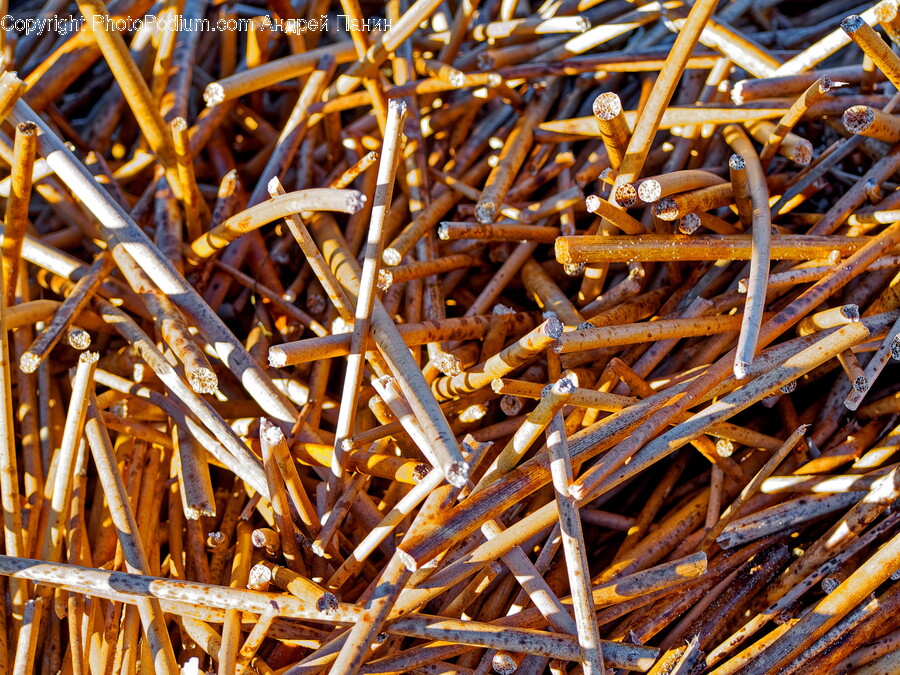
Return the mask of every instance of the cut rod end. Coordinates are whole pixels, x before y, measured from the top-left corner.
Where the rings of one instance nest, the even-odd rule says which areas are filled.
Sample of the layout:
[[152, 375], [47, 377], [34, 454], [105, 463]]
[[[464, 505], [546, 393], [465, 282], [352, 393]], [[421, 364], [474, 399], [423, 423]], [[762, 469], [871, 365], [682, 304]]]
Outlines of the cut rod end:
[[281, 346], [273, 346], [269, 348], [268, 355], [268, 360], [270, 367], [277, 368], [286, 366], [287, 358], [286, 354]]
[[658, 218], [665, 221], [675, 221], [679, 216], [680, 211], [676, 201], [670, 197], [664, 197], [654, 204], [651, 208], [652, 213]]
[[25, 373], [29, 374], [35, 372], [39, 366], [41, 361], [39, 357], [30, 351], [27, 351], [21, 355], [19, 363], [20, 369]]
[[491, 201], [487, 200], [483, 200], [478, 202], [475, 208], [475, 216], [477, 221], [482, 224], [485, 225], [491, 224], [496, 219], [497, 211], [497, 206]]
[[37, 134], [38, 128], [37, 124], [31, 121], [26, 121], [17, 125], [16, 130], [21, 135], [28, 136], [32, 136]]
[[218, 83], [214, 82], [207, 85], [204, 91], [203, 97], [207, 107], [213, 107], [224, 102], [225, 98], [224, 88]]
[[188, 378], [189, 383], [194, 392], [200, 394], [212, 394], [217, 390], [218, 384], [217, 376], [214, 371], [205, 367], [193, 369]]
[[562, 336], [564, 328], [562, 323], [556, 317], [550, 317], [546, 319], [543, 329], [543, 331], [547, 336], [557, 340]]
[[550, 393], [557, 395], [568, 395], [574, 393], [577, 387], [577, 379], [573, 379], [573, 376], [568, 375], [562, 377], [550, 386]]
[[196, 504], [186, 505], [184, 509], [186, 517], [190, 520], [196, 521], [201, 519], [203, 517], [214, 517], [216, 514], [215, 506], [207, 502], [201, 502]]
[[497, 652], [492, 659], [492, 668], [499, 675], [511, 675], [517, 670], [518, 666], [515, 659], [509, 654], [505, 652]]
[[865, 23], [861, 16], [857, 15], [852, 15], [845, 18], [841, 23], [841, 27], [847, 34], [851, 36], [861, 28]]
[[[636, 204], [639, 196], [642, 201], [649, 203], [657, 199], [644, 199], [640, 191], [635, 189], [634, 185], [629, 183], [625, 183], [618, 186], [613, 189], [613, 197], [615, 201], [620, 207], [628, 208]], [[647, 194], [650, 195], [650, 189], [648, 188]], [[643, 181], [646, 183], [656, 181]], [[660, 186], [656, 183], [657, 188]]]
[[399, 99], [394, 98], [389, 100], [388, 105], [388, 110], [401, 117], [406, 114], [407, 110], [407, 106], [405, 102]]
[[80, 351], [83, 351], [89, 348], [91, 344], [91, 335], [86, 331], [79, 328], [73, 328], [68, 333], [66, 337], [69, 346]]
[[861, 319], [859, 306], [855, 304], [846, 304], [841, 307], [840, 310], [841, 315], [847, 320], [852, 323], [859, 322]]
[[577, 483], [571, 483], [568, 489], [569, 496], [574, 499], [578, 501], [584, 499], [587, 495], [587, 490], [583, 484]]
[[419, 566], [414, 558], [400, 548], [396, 548], [396, 553], [400, 561], [409, 572], [416, 572], [419, 568]]
[[593, 104], [593, 113], [599, 119], [605, 121], [611, 120], [622, 112], [621, 100], [617, 94], [611, 92], [607, 92], [600, 95], [596, 98]]
[[458, 356], [443, 351], [436, 361], [435, 365], [444, 375], [451, 376], [458, 375], [463, 372], [462, 363]]
[[260, 440], [265, 445], [272, 446], [284, 440], [284, 435], [280, 428], [264, 417], [260, 417]]
[[467, 463], [460, 461], [453, 461], [444, 467], [444, 474], [448, 482], [455, 487], [464, 487], [468, 481], [470, 468]]
[[681, 220], [679, 227], [679, 231], [684, 234], [690, 235], [696, 232], [701, 225], [700, 217], [695, 213], [687, 213]]
[[339, 603], [337, 598], [332, 592], [326, 592], [316, 600], [316, 609], [326, 615], [332, 615], [339, 609]]
[[396, 266], [400, 264], [402, 260], [402, 255], [397, 249], [389, 247], [384, 250], [382, 254], [382, 258], [384, 263], [389, 266]]
[[731, 100], [735, 105], [740, 106], [744, 104], [744, 95], [743, 90], [747, 80], [741, 80], [734, 84], [731, 91]]
[[383, 291], [387, 291], [393, 283], [393, 276], [390, 270], [382, 268], [377, 271], [377, 277], [376, 286]]
[[355, 190], [348, 190], [347, 201], [347, 211], [345, 212], [352, 214], [357, 213], [362, 210], [368, 198], [362, 193]]

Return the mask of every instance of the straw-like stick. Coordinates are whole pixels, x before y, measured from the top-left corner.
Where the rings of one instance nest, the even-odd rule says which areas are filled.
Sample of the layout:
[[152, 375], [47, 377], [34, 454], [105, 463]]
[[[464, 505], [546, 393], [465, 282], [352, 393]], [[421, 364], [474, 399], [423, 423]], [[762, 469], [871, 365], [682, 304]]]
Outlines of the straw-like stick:
[[66, 299], [57, 310], [49, 324], [36, 338], [28, 350], [20, 356], [19, 365], [25, 373], [33, 373], [53, 348], [65, 334], [70, 323], [74, 318], [90, 301], [92, 296], [114, 265], [112, 257], [107, 254], [101, 254], [95, 261], [89, 272], [77, 282]]
[[842, 123], [848, 132], [889, 142], [898, 142], [894, 139], [900, 139], [900, 128], [896, 116], [885, 113], [878, 109], [867, 106], [860, 105], [849, 107], [842, 116]]
[[578, 509], [568, 490], [573, 476], [563, 417], [561, 412], [557, 411], [547, 428], [548, 447], [550, 454], [550, 466], [559, 514], [562, 540], [579, 638], [584, 657], [582, 664], [586, 673], [601, 673], [605, 672], [590, 582], [586, 547]]
[[[7, 319], [8, 311], [6, 288], [0, 285], [0, 357], [0, 393], [3, 397], [3, 409], [0, 415], [0, 436], [3, 440], [3, 446], [0, 450], [0, 504], [3, 510], [4, 549], [13, 555], [26, 554], [22, 525], [20, 495], [18, 484], [17, 454], [13, 414], [12, 381], [13, 370], [10, 363], [10, 349]], [[10, 594], [13, 612], [20, 617], [24, 609], [23, 605], [28, 600], [26, 587], [19, 583], [10, 583]], [[6, 281], [6, 265], [10, 263], [5, 255], [2, 264], [3, 280], [0, 284]], [[20, 393], [23, 385], [20, 378], [19, 387]], [[18, 258], [11, 263], [17, 266]]]
[[237, 657], [235, 674], [239, 675], [245, 671], [270, 630], [274, 621], [279, 613], [279, 606], [277, 601], [273, 600], [266, 609], [260, 614], [258, 623], [256, 623], [241, 646]]
[[716, 6], [712, 0], [701, 0], [694, 4], [679, 33], [665, 64], [655, 82], [649, 98], [633, 130], [619, 174], [616, 179], [616, 185], [634, 182], [639, 176], [664, 113], [674, 93], [676, 85], [699, 38], [700, 34]]
[[579, 329], [563, 333], [553, 345], [553, 351], [562, 354], [603, 347], [642, 343], [651, 341], [739, 331], [743, 318], [736, 316], [710, 316], [704, 317], [677, 319], [664, 319], [647, 323], [633, 323], [616, 326], [603, 326]]
[[305, 572], [300, 549], [288, 506], [288, 499], [284, 481], [275, 458], [274, 445], [285, 443], [283, 433], [264, 417], [260, 419], [260, 442], [270, 497], [276, 528], [281, 539], [281, 547], [288, 567], [299, 574]]
[[197, 520], [202, 516], [216, 516], [215, 501], [205, 449], [193, 437], [184, 425], [173, 425], [171, 443], [173, 450], [173, 458], [176, 462], [179, 488], [184, 515], [191, 520]]
[[[629, 396], [625, 396], [576, 387], [567, 400], [568, 404], [584, 407], [592, 407], [612, 412], [621, 410], [635, 403], [637, 399]], [[492, 381], [492, 387], [495, 393], [507, 395], [526, 397], [534, 399], [543, 399], [545, 387], [539, 384], [506, 378], [499, 378]]]
[[529, 103], [525, 113], [506, 139], [498, 164], [491, 172], [476, 205], [476, 219], [483, 224], [489, 224], [494, 221], [515, 177], [524, 161], [532, 143], [534, 131], [539, 121], [545, 118], [551, 105], [555, 102], [560, 90], [560, 81], [554, 78], [547, 82], [546, 88]]
[[799, 96], [786, 114], [779, 121], [769, 136], [759, 154], [760, 161], [766, 168], [787, 135], [800, 120], [809, 108], [813, 104], [829, 93], [831, 89], [843, 83], [836, 83], [826, 75], [821, 77]]
[[795, 430], [792, 434], [757, 473], [750, 482], [742, 490], [735, 501], [730, 504], [720, 516], [715, 524], [708, 530], [699, 546], [700, 550], [707, 550], [748, 501], [760, 488], [766, 480], [778, 467], [788, 454], [800, 440], [808, 427], [802, 426]]
[[[490, 315], [476, 315], [474, 316], [448, 318], [441, 322], [427, 321], [396, 326], [397, 331], [407, 345], [412, 346], [435, 342], [484, 338], [492, 320]], [[280, 345], [272, 346], [269, 351], [269, 363], [274, 367], [284, 367], [314, 360], [346, 355], [349, 351], [350, 334], [342, 333], [319, 338], [310, 338]], [[537, 323], [536, 315], [529, 313], [514, 313], [507, 322], [507, 330], [514, 333], [527, 331]]]
[[[114, 524], [117, 530], [128, 572], [150, 575], [150, 569], [146, 553], [138, 532], [137, 523], [125, 490], [124, 484], [107, 431], [97, 408], [95, 395], [91, 392], [89, 405], [86, 411], [85, 433], [101, 480]], [[178, 672], [174, 654], [159, 603], [152, 599], [142, 599], [138, 604], [142, 623], [147, 636], [153, 656], [156, 671], [174, 674]]]
[[82, 0], [77, 4], [84, 18], [92, 27], [91, 33], [96, 41], [144, 135], [153, 150], [164, 166], [170, 186], [178, 198], [182, 195], [177, 170], [177, 165], [172, 138], [160, 116], [149, 89], [132, 58], [120, 34], [111, 28], [114, 24], [106, 8], [100, 0]]
[[[240, 610], [236, 608], [226, 609], [224, 619], [221, 646], [218, 655], [218, 675], [225, 675], [236, 671], [238, 654], [241, 634]], [[229, 587], [233, 589], [242, 589], [246, 587], [252, 562], [252, 552], [251, 539], [252, 527], [248, 521], [241, 519], [237, 525], [236, 542]]]
[[[644, 235], [627, 237], [584, 235], [558, 238], [555, 245], [557, 261], [561, 264], [615, 262], [625, 259], [635, 261], [698, 260], [716, 260], [721, 259], [750, 260], [752, 255], [752, 236], [745, 235]], [[866, 238], [831, 235], [823, 237], [812, 235], [797, 236], [774, 234], [770, 240], [770, 254], [772, 259], [791, 260], [823, 260], [834, 250], [846, 256], [855, 252], [868, 242]]]
[[551, 386], [542, 394], [540, 402], [492, 463], [472, 492], [477, 492], [511, 471], [521, 460], [533, 443], [538, 439], [555, 415], [569, 400], [575, 389], [572, 379], [563, 377]]
[[900, 60], [891, 48], [861, 15], [852, 15], [841, 21], [841, 28], [872, 60], [881, 72], [886, 76], [888, 80], [896, 86], [900, 81]]
[[797, 327], [798, 334], [805, 335], [818, 331], [830, 328], [860, 321], [860, 316], [859, 307], [852, 304], [848, 304], [817, 312], [806, 317], [802, 321], [798, 322]]
[[620, 167], [631, 136], [628, 124], [625, 120], [621, 101], [615, 93], [610, 92], [602, 94], [595, 99], [592, 110], [596, 118], [600, 136], [606, 148], [611, 168], [617, 171]]
[[[348, 321], [353, 317], [353, 311], [347, 301], [346, 297], [321, 255], [300, 216], [296, 214], [289, 214], [284, 218], [292, 234], [310, 265], [332, 302], [341, 317]], [[280, 182], [277, 177], [270, 182], [269, 189], [270, 195], [274, 197], [285, 194]]]
[[[85, 450], [83, 436], [94, 372], [97, 366], [98, 353], [85, 352], [79, 358], [72, 384], [72, 403], [67, 412], [62, 443], [54, 477], [47, 520], [39, 542], [35, 542], [35, 548], [43, 559], [57, 561], [61, 558], [62, 538], [62, 529], [67, 515], [73, 487], [72, 474], [77, 461], [77, 455]], [[42, 588], [41, 597], [49, 597], [47, 590]]]
[[433, 275], [470, 267], [477, 265], [481, 260], [475, 256], [464, 254], [456, 254], [441, 258], [388, 268], [383, 268], [378, 271], [378, 286], [381, 290], [385, 291], [393, 285]]
[[328, 498], [326, 504], [328, 508], [333, 506], [341, 490], [344, 477], [344, 459], [342, 442], [349, 437], [353, 426], [362, 376], [363, 365], [376, 289], [377, 270], [384, 244], [383, 228], [391, 204], [398, 147], [401, 141], [402, 123], [406, 113], [406, 105], [392, 100], [389, 106], [384, 145], [381, 152], [376, 194], [360, 278], [347, 368], [345, 372], [343, 390], [346, 396], [342, 401], [335, 438], [334, 456], [328, 481]]
[[863, 369], [860, 364], [858, 359], [852, 351], [848, 350], [838, 355], [838, 359], [852, 386], [853, 390], [860, 393], [864, 393], [868, 391], [870, 385]]
[[[788, 130], [778, 145], [777, 152], [788, 159], [802, 166], [809, 165], [813, 158], [813, 147], [810, 141]], [[744, 124], [755, 140], [765, 145], [772, 136], [777, 133], [777, 126], [772, 120], [758, 120]]]
[[24, 123], [17, 125], [11, 174], [11, 182], [6, 210], [4, 236], [2, 241], [3, 279], [6, 307], [12, 306], [19, 271], [22, 242], [25, 232], [32, 186], [32, 174], [35, 157], [37, 127], [32, 123]]
[[[396, 328], [380, 301], [376, 300], [372, 312], [372, 334], [379, 349], [394, 373], [401, 373], [403, 378], [399, 383], [406, 399], [412, 408], [419, 424], [430, 437], [432, 450], [441, 457], [440, 467], [451, 484], [463, 484], [468, 474], [468, 468], [443, 414]], [[350, 295], [357, 295], [359, 284], [355, 262], [346, 252], [346, 245], [334, 221], [322, 220], [313, 235], [320, 238], [320, 248], [338, 280]]]
[[746, 162], [744, 158], [737, 154], [733, 154], [729, 159], [729, 172], [734, 202], [737, 210], [741, 225], [745, 229], [752, 227], [752, 203], [746, 168]]
[[25, 607], [24, 615], [15, 651], [15, 659], [13, 663], [11, 672], [15, 674], [33, 672], [34, 662], [39, 636], [45, 598], [35, 598], [27, 601]]
[[756, 353], [758, 336], [765, 306], [766, 290], [770, 262], [771, 230], [771, 213], [768, 208], [768, 192], [761, 163], [749, 140], [740, 128], [730, 125], [723, 129], [723, 136], [727, 143], [741, 156], [745, 163], [748, 185], [752, 207], [751, 222], [752, 234], [752, 246], [750, 264], [750, 274], [747, 290], [747, 296], [735, 359], [734, 372], [738, 379], [745, 377], [746, 372]]
[[200, 259], [210, 257], [239, 237], [278, 219], [301, 212], [326, 211], [335, 211], [354, 214], [362, 208], [366, 198], [356, 191], [327, 188], [314, 188], [307, 190], [284, 194], [259, 204], [231, 217], [214, 229], [207, 232], [191, 243], [191, 252]]
[[206, 203], [201, 201], [197, 186], [189, 144], [186, 121], [181, 117], [176, 117], [169, 125], [171, 130], [179, 180], [181, 185], [181, 193], [184, 206], [187, 234], [191, 241], [196, 239], [202, 234], [201, 211], [201, 205]]
[[[680, 107], [672, 106], [666, 109], [659, 123], [658, 130], [666, 130], [685, 125], [743, 123], [781, 118], [790, 109], [785, 100], [783, 106], [741, 109], [708, 107]], [[543, 142], [560, 143], [566, 141], [581, 141], [600, 136], [593, 116], [551, 121], [540, 124], [535, 133], [536, 140]], [[819, 114], [833, 115], [842, 113], [848, 105], [876, 103], [870, 98], [841, 97], [833, 100], [827, 99], [813, 105], [806, 113], [806, 118]], [[639, 119], [636, 110], [625, 110], [624, 116], [629, 125], [634, 125]], [[598, 173], [609, 166], [605, 160], [594, 169]], [[652, 152], [648, 157], [653, 157]]]
[[586, 197], [586, 207], [588, 212], [597, 214], [610, 222], [624, 232], [633, 235], [643, 234], [646, 230], [640, 222], [632, 217], [623, 210], [605, 200], [593, 195]]
[[636, 183], [636, 196], [645, 203], [653, 203], [664, 197], [674, 193], [690, 191], [724, 183], [724, 179], [714, 174], [700, 170], [688, 170], [669, 173], [642, 179]]
[[[321, 527], [316, 511], [301, 481], [293, 456], [283, 437], [279, 440], [276, 436], [270, 447], [279, 470], [289, 497], [301, 521], [311, 535], [315, 536]], [[274, 435], [270, 433], [270, 438]]]
[[346, 39], [334, 44], [270, 61], [250, 69], [244, 70], [207, 85], [204, 92], [204, 99], [207, 106], [215, 106], [284, 81], [312, 72], [323, 57], [332, 56], [338, 64], [344, 64], [357, 59], [353, 43]]
[[278, 587], [282, 588], [301, 600], [310, 604], [315, 605], [317, 609], [325, 614], [335, 611], [338, 605], [337, 598], [318, 584], [303, 576], [291, 571], [287, 568], [265, 561], [261, 561], [251, 571], [252, 578], [254, 570], [261, 568], [268, 572], [271, 582]]
[[283, 422], [292, 420], [293, 414], [283, 397], [212, 310], [202, 302], [196, 292], [156, 250], [144, 234], [108, 197], [95, 183], [88, 172], [74, 160], [70, 152], [49, 128], [39, 120], [35, 120], [36, 114], [20, 101], [11, 114], [17, 123], [34, 119], [39, 128], [38, 149], [63, 182], [76, 191], [87, 208], [95, 214], [113, 243], [113, 257], [121, 250], [132, 249], [137, 262], [157, 284], [161, 291], [167, 294], [189, 315], [196, 320], [201, 331], [219, 351], [224, 362], [237, 372], [243, 384], [271, 416]]

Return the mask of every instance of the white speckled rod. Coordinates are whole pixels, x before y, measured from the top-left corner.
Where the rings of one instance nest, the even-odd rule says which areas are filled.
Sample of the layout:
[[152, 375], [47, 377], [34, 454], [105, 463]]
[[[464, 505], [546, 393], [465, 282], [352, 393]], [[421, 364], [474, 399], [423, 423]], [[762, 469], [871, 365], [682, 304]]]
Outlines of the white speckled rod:
[[[39, 126], [38, 150], [63, 183], [75, 194], [97, 219], [108, 242], [114, 259], [125, 251], [131, 256], [164, 294], [196, 321], [197, 326], [225, 364], [234, 372], [250, 396], [259, 403], [267, 415], [288, 428], [295, 422], [297, 410], [275, 387], [268, 376], [246, 351], [241, 343], [187, 281], [161, 253], [124, 210], [116, 204], [56, 135], [27, 104], [19, 100], [8, 117], [15, 124], [31, 120]], [[121, 265], [124, 270], [129, 265]]]

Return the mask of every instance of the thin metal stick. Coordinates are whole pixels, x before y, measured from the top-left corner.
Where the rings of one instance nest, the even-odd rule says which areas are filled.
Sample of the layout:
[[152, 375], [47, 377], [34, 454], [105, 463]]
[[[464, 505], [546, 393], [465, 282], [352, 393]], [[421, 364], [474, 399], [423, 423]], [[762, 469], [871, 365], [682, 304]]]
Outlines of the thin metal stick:
[[19, 271], [22, 242], [25, 232], [32, 187], [32, 175], [35, 159], [37, 127], [32, 123], [23, 123], [16, 126], [13, 161], [11, 169], [9, 197], [6, 210], [4, 236], [2, 242], [3, 284], [5, 296], [5, 306], [12, 306], [15, 295], [16, 283]]
[[[115, 527], [117, 531], [126, 567], [131, 573], [147, 575], [151, 573], [145, 549], [140, 536], [135, 518], [109, 436], [98, 409], [95, 394], [90, 391], [86, 415], [85, 431]], [[138, 601], [138, 609], [153, 657], [155, 669], [159, 672], [175, 675], [179, 670], [160, 605], [155, 599], [145, 598]]]
[[396, 170], [396, 159], [402, 132], [402, 123], [406, 113], [406, 107], [403, 103], [392, 101], [389, 106], [384, 144], [380, 156], [376, 194], [359, 283], [351, 342], [343, 388], [345, 396], [342, 401], [335, 435], [334, 456], [328, 480], [326, 507], [330, 509], [336, 501], [343, 485], [345, 466], [342, 442], [350, 436], [354, 421], [362, 375], [363, 365], [376, 289], [377, 270], [384, 244], [383, 228], [390, 207]]
[[550, 455], [550, 465], [559, 513], [562, 544], [565, 556], [579, 640], [584, 657], [582, 664], [586, 673], [605, 673], [604, 663], [592, 594], [586, 547], [579, 512], [574, 500], [568, 493], [573, 476], [563, 417], [561, 412], [556, 412], [547, 428], [547, 436]]
[[770, 261], [771, 213], [768, 207], [768, 193], [761, 161], [755, 152], [748, 138], [740, 128], [734, 125], [728, 125], [723, 130], [723, 137], [736, 153], [740, 155], [745, 163], [752, 207], [751, 224], [753, 241], [750, 264], [750, 275], [747, 288], [747, 295], [734, 366], [734, 374], [739, 380], [745, 377], [749, 366], [756, 354], [758, 338], [764, 310]]

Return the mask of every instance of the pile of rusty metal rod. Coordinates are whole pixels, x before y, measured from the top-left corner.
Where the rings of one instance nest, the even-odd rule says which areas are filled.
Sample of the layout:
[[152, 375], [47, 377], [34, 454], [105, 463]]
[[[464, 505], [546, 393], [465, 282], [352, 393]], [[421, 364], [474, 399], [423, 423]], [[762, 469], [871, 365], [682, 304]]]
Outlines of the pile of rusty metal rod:
[[0, 509], [0, 673], [28, 674], [454, 675], [645, 672], [657, 675], [900, 672], [900, 369], [900, 96], [899, 1], [561, 0], [269, 1], [148, 0], [2, 1], [0, 29], [0, 401]]

